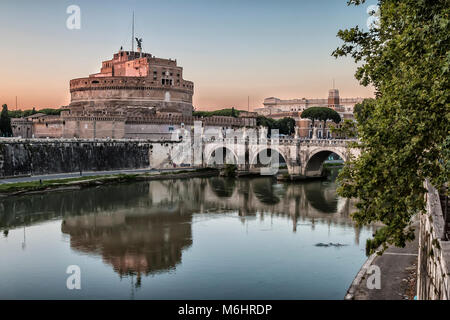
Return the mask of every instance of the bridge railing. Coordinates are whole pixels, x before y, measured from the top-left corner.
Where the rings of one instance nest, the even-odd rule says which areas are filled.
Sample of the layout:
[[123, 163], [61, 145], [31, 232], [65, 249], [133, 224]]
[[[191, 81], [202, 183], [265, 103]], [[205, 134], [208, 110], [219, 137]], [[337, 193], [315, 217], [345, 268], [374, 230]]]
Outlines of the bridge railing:
[[295, 138], [288, 138], [284, 137], [282, 138], [218, 138], [204, 138], [203, 141], [205, 143], [222, 143], [231, 145], [234, 144], [243, 144], [247, 142], [247, 140], [249, 144], [267, 144], [294, 145], [301, 144], [308, 145], [331, 146], [345, 146], [352, 142], [358, 141], [354, 139], [323, 139]]
[[444, 221], [443, 240], [445, 240], [450, 241], [450, 197], [446, 194], [448, 194], [448, 186], [446, 186], [440, 193], [440, 197], [441, 205]]

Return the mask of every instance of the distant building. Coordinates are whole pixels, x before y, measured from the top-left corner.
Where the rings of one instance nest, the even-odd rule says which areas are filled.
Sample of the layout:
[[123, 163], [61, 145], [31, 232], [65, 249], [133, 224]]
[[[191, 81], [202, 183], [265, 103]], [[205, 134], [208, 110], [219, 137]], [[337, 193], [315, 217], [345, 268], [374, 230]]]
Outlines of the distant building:
[[[353, 110], [355, 105], [362, 102], [365, 98], [340, 98], [338, 88], [329, 90], [328, 98], [322, 99], [308, 99], [304, 98], [300, 99], [282, 100], [274, 97], [266, 98], [264, 101], [264, 108], [254, 109], [258, 114], [275, 119], [281, 119], [285, 117], [290, 117], [294, 118], [299, 129], [299, 133], [300, 137], [312, 137], [313, 134], [312, 121], [301, 118], [302, 112], [308, 108], [317, 106], [324, 107], [328, 107], [333, 109], [339, 113], [342, 119], [354, 119]], [[325, 130], [322, 127], [324, 123], [316, 121], [315, 126], [317, 129], [317, 134], [319, 138], [331, 138], [332, 136], [329, 125]]]

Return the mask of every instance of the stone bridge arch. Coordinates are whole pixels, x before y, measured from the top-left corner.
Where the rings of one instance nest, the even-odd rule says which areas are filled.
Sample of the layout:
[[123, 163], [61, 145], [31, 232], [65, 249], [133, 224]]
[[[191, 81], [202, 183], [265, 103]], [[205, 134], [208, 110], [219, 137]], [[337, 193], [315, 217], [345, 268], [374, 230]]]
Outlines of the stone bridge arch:
[[[274, 156], [274, 152], [284, 159], [285, 165], [287, 165], [289, 174], [292, 174], [289, 164], [291, 158], [288, 150], [282, 146], [278, 145], [270, 145], [265, 144], [261, 145], [257, 145], [250, 149], [249, 160], [250, 168], [254, 170], [260, 163], [258, 163], [258, 156], [263, 155], [266, 157], [272, 157]], [[279, 159], [275, 159], [275, 162], [271, 162], [278, 167], [272, 173], [277, 175], [280, 163]], [[266, 167], [268, 167], [272, 164], [268, 163], [261, 163]], [[270, 156], [269, 155], [269, 149], [270, 151]]]
[[313, 148], [304, 152], [302, 164], [302, 174], [306, 177], [317, 177], [322, 176], [323, 164], [330, 155], [334, 153], [338, 155], [343, 161], [348, 161], [348, 150], [342, 147], [320, 147], [318, 148]]
[[272, 154], [277, 153], [285, 160], [288, 172], [292, 179], [312, 177], [318, 177], [322, 175], [323, 164], [330, 154], [334, 153], [347, 162], [351, 156], [359, 156], [359, 149], [349, 148], [349, 140], [310, 140], [292, 139], [276, 140], [238, 139], [224, 139], [221, 141], [209, 141], [203, 146], [202, 159], [202, 165], [207, 166], [214, 165], [212, 159], [216, 152], [221, 149], [227, 154], [225, 163], [237, 164], [240, 171], [248, 171], [256, 173], [255, 170], [265, 170], [260, 172], [262, 175], [274, 175], [279, 173], [279, 167], [267, 165], [258, 169], [258, 155], [268, 150], [272, 150]]
[[[207, 166], [215, 163], [219, 165], [232, 164], [238, 165], [238, 156], [234, 150], [228, 146], [224, 144], [210, 144], [205, 149], [203, 153], [204, 163]], [[220, 163], [222, 158], [224, 163]]]

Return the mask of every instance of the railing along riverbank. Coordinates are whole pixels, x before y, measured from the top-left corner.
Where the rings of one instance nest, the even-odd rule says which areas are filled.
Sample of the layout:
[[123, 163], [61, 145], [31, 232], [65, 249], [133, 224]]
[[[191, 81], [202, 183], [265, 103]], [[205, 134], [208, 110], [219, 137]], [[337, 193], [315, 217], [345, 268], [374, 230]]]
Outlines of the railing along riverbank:
[[421, 215], [420, 222], [419, 250], [418, 265], [417, 288], [418, 299], [423, 300], [446, 300], [450, 299], [450, 242], [448, 236], [448, 197], [440, 196], [438, 191], [433, 187], [429, 181], [425, 181], [425, 186], [427, 190], [426, 199], [426, 213]]

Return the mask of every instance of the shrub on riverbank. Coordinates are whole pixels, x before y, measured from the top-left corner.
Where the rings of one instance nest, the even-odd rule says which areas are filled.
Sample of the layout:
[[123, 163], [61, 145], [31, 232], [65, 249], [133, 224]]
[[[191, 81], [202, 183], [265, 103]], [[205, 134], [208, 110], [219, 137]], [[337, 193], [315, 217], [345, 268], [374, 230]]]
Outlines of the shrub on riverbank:
[[232, 177], [236, 176], [237, 170], [237, 166], [233, 164], [227, 164], [223, 170], [222, 169], [221, 175], [227, 177]]

